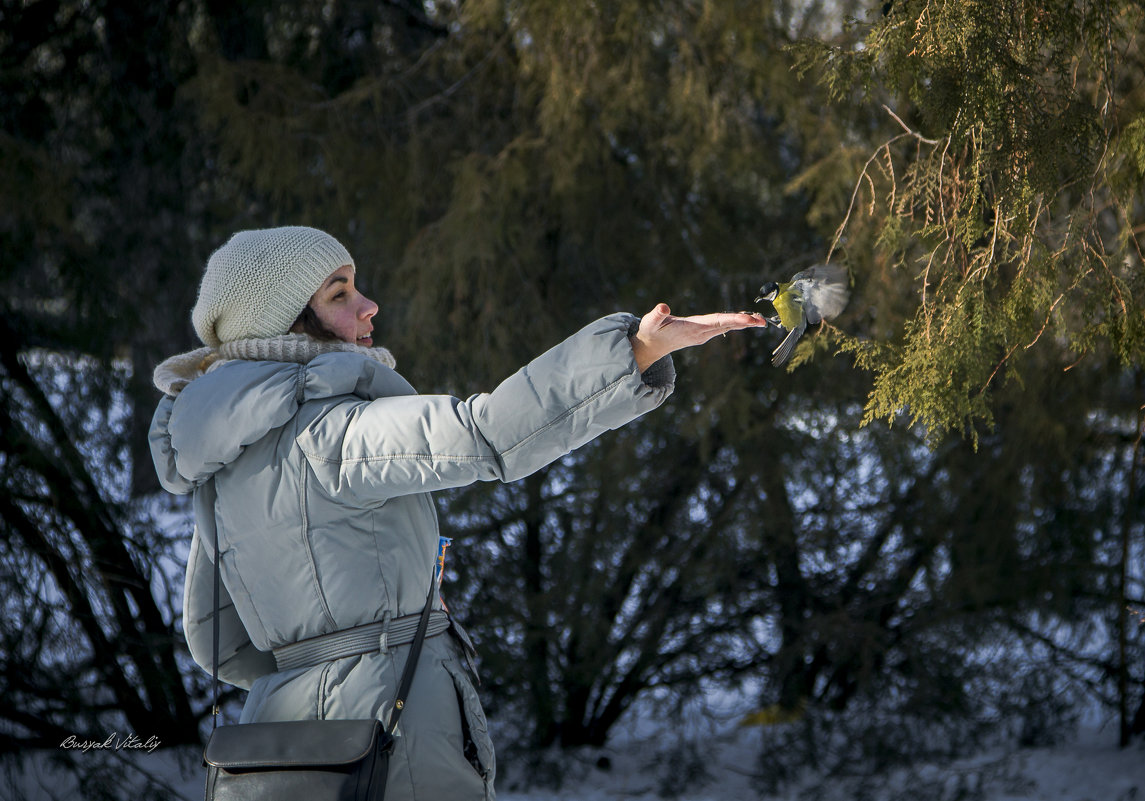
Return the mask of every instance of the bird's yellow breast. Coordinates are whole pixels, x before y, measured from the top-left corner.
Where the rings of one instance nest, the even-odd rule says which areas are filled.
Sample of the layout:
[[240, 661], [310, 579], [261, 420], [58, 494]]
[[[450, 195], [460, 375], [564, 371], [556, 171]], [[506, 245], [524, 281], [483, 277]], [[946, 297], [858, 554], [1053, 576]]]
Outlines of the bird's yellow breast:
[[795, 289], [788, 286], [782, 286], [776, 298], [772, 303], [778, 314], [782, 325], [788, 330], [796, 328], [800, 323], [803, 317], [802, 302], [802, 295]]

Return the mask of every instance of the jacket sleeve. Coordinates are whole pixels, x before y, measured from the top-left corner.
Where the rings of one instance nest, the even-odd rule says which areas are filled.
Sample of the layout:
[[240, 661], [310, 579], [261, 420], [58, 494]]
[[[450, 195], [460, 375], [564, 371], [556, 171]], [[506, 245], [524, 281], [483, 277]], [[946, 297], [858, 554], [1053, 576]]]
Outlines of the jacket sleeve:
[[[185, 581], [183, 604], [183, 626], [190, 653], [194, 661], [208, 673], [212, 672], [214, 611], [213, 600], [213, 556], [209, 553], [210, 545], [204, 543], [200, 529], [196, 526], [189, 553]], [[277, 670], [273, 654], [255, 649], [224, 584], [220, 583], [219, 627], [220, 635], [220, 653], [219, 676], [221, 681], [249, 690], [255, 679]]]
[[164, 395], [156, 407], [149, 432], [149, 444], [154, 464], [161, 486], [169, 492], [180, 495], [192, 493], [195, 484], [181, 476], [177, 469], [174, 450], [172, 446], [169, 426], [175, 400], [174, 396]]
[[526, 365], [492, 391], [462, 400], [448, 396], [407, 395], [360, 402], [344, 401], [330, 407], [301, 430], [296, 440], [325, 491], [369, 505], [400, 495], [461, 486], [479, 480], [513, 481], [528, 475], [609, 430], [619, 427], [661, 404], [673, 390], [675, 374], [668, 356], [640, 374], [628, 338], [640, 321], [634, 315], [618, 314], [596, 321]]

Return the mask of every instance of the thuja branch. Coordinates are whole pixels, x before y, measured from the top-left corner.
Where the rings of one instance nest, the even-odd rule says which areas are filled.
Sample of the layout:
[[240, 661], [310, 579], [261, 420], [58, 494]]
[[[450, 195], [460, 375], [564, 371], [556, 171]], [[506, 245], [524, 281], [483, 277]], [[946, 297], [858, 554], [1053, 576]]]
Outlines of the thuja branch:
[[888, 163], [892, 163], [891, 146], [902, 139], [911, 138], [922, 144], [935, 148], [944, 142], [949, 146], [949, 136], [944, 140], [933, 139], [925, 137], [911, 128], [884, 103], [883, 107], [892, 118], [903, 128], [904, 132], [893, 137], [882, 144], [875, 150], [865, 164], [856, 181], [844, 219], [837, 229], [826, 258], [828, 262], [836, 249], [841, 238], [849, 223], [860, 189], [864, 180], [870, 184], [873, 204], [876, 193], [874, 183], [869, 174], [870, 167], [878, 160], [881, 154], [885, 154]]

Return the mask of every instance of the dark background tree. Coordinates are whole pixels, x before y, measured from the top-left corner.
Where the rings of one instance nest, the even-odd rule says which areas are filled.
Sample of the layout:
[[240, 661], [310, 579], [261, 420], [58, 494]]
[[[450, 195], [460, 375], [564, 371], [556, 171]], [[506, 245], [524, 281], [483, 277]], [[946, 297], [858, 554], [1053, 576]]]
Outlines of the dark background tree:
[[[154, 363], [195, 344], [187, 318], [209, 252], [238, 229], [305, 222], [346, 241], [380, 310], [375, 328], [419, 390], [467, 395], [493, 383], [594, 316], [668, 300], [678, 313], [747, 307], [761, 284], [831, 255], [851, 269], [855, 298], [835, 328], [805, 338], [791, 372], [770, 368], [774, 333], [733, 337], [678, 356], [679, 387], [665, 408], [513, 486], [479, 485], [440, 499], [452, 549], [447, 598], [481, 643], [484, 696], [494, 720], [526, 751], [602, 744], [633, 704], [653, 693], [682, 702], [706, 687], [759, 679], [769, 778], [810, 759], [843, 766], [856, 756], [816, 747], [849, 725], [882, 761], [928, 749], [923, 723], [943, 722], [942, 749], [970, 748], [991, 727], [1034, 743], [1060, 734], [1074, 707], [1049, 700], [1094, 695], [1120, 711], [1125, 739], [1144, 726], [1142, 636], [1130, 612], [1145, 605], [1135, 554], [1142, 548], [1141, 187], [1145, 166], [1140, 87], [1110, 60], [1141, 65], [1132, 6], [1109, 3], [1107, 17], [1084, 17], [1075, 3], [1014, 4], [1005, 26], [970, 2], [960, 18], [941, 18], [927, 3], [849, 4], [610, 2], [558, 6], [496, 2], [90, 3], [0, 2], [0, 229], [3, 336], [0, 352], [0, 577], [3, 593], [0, 747], [55, 746], [63, 733], [131, 727], [172, 745], [195, 741], [206, 710], [204, 677], [188, 663], [180, 632], [181, 564], [189, 533], [185, 506], [159, 499], [146, 448]], [[1032, 138], [1047, 122], [1078, 135]], [[526, 778], [549, 776], [533, 758]]]
[[156, 486], [153, 475], [132, 469], [139, 446], [146, 441], [146, 412], [122, 419], [148, 383], [144, 364], [177, 340], [164, 326], [166, 304], [190, 302], [194, 289], [172, 278], [178, 271], [165, 254], [192, 250], [184, 215], [172, 212], [195, 202], [182, 173], [186, 117], [174, 103], [175, 87], [190, 66], [187, 55], [167, 46], [186, 22], [175, 5], [43, 3], [4, 3], [0, 36], [0, 187], [0, 248], [3, 252], [0, 351], [2, 525], [4, 598], [2, 695], [5, 703], [3, 749], [57, 746], [69, 732], [98, 730], [115, 718], [175, 745], [196, 740], [196, 713], [180, 675], [174, 611], [180, 604], [156, 575], [172, 539], [132, 504], [132, 491]]

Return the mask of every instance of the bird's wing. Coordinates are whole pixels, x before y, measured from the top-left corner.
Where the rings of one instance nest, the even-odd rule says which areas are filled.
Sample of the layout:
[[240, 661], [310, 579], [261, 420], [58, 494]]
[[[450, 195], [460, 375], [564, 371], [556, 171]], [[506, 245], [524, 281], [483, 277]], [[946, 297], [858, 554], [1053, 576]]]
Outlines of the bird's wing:
[[840, 314], [848, 303], [850, 294], [846, 269], [835, 265], [818, 265], [796, 275], [791, 281], [802, 294], [804, 299], [804, 311], [807, 323], [815, 324], [824, 319], [832, 319]]
[[782, 366], [790, 357], [797, 342], [807, 328], [806, 317], [804, 317], [802, 321], [795, 327], [789, 331], [784, 339], [780, 344], [773, 352], [772, 364], [777, 367]]

